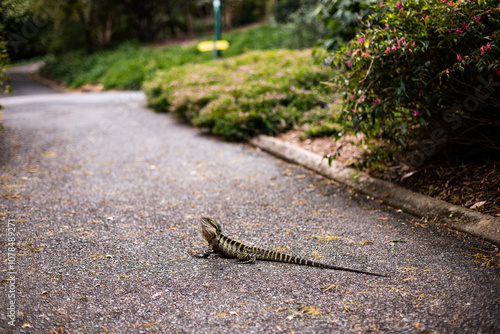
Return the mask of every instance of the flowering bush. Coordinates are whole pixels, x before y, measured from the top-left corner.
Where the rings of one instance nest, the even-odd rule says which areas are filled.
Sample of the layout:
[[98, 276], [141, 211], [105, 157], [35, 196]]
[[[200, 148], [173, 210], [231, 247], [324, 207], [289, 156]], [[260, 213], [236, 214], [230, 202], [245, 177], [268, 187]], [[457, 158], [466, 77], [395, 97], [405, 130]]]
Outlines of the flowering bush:
[[500, 43], [500, 8], [497, 0], [432, 0], [428, 1], [392, 1], [380, 2], [374, 7], [375, 11], [354, 39], [335, 54], [333, 63], [341, 70], [336, 84], [344, 91], [344, 109], [340, 119], [345, 129], [363, 132], [367, 137], [398, 144], [377, 151], [376, 157], [389, 157], [395, 152], [404, 152], [403, 157], [414, 166], [419, 166], [444, 143], [480, 144], [492, 148], [500, 148]]
[[158, 72], [154, 79], [145, 83], [143, 88], [147, 96], [149, 105], [158, 111], [171, 111], [199, 127], [210, 129], [211, 133], [221, 136], [229, 140], [244, 140], [259, 133], [274, 134], [288, 130], [294, 125], [321, 118], [318, 114], [328, 114], [333, 106], [328, 106], [325, 102], [333, 92], [331, 86], [323, 84], [331, 77], [331, 69], [311, 65], [311, 51], [274, 50], [249, 52], [243, 55], [204, 64], [192, 64], [175, 67], [167, 71]]

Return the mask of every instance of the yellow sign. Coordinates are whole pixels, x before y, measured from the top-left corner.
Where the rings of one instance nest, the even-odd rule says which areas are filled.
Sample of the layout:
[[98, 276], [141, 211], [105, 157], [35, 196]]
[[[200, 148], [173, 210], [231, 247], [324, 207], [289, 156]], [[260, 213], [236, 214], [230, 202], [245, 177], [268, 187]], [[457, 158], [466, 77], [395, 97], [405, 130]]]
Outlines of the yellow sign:
[[[198, 44], [197, 48], [202, 52], [211, 51], [213, 51], [214, 47], [214, 42], [212, 41], [206, 41]], [[228, 48], [229, 46], [229, 42], [225, 40], [219, 40], [215, 43], [217, 51], [218, 50], [224, 50]]]

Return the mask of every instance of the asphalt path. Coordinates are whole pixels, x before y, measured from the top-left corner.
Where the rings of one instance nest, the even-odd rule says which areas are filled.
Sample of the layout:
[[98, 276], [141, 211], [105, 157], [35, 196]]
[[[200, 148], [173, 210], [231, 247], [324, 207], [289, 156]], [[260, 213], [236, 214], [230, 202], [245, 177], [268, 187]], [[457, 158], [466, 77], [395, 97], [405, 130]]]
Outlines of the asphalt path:
[[[4, 129], [0, 131], [0, 204], [2, 260], [0, 332], [27, 333], [282, 333], [378, 333], [500, 333], [500, 271], [494, 245], [471, 236], [404, 214], [303, 168], [275, 158], [248, 145], [223, 142], [177, 120], [172, 115], [156, 113], [146, 108], [142, 92], [75, 93], [58, 95], [30, 82], [33, 90], [15, 79], [11, 84], [24, 93], [0, 99], [6, 107], [0, 120]], [[389, 278], [270, 262], [243, 264], [214, 255], [204, 260], [190, 255], [205, 250], [199, 219], [203, 215], [221, 220], [226, 235], [247, 244], [276, 250], [325, 263], [387, 274]]]

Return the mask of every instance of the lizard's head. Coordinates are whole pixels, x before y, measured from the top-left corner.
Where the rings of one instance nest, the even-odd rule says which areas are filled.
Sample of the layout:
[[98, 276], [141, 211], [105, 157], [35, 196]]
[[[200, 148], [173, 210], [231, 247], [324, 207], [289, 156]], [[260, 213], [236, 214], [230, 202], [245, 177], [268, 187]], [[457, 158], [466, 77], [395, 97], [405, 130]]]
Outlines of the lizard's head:
[[218, 234], [221, 233], [221, 227], [219, 223], [215, 220], [207, 217], [201, 217], [200, 221], [202, 225], [202, 234], [204, 238], [208, 243], [212, 239]]

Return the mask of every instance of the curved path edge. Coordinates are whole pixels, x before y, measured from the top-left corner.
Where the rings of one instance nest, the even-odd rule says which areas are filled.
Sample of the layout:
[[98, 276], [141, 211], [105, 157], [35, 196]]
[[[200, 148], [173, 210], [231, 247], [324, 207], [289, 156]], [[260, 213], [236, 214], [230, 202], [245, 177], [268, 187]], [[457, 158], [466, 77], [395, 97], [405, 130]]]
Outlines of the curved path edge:
[[405, 189], [390, 182], [375, 178], [365, 173], [343, 165], [333, 160], [330, 167], [327, 160], [319, 155], [287, 143], [272, 137], [261, 135], [250, 140], [250, 144], [280, 158], [303, 166], [322, 175], [353, 188], [365, 194], [378, 199], [390, 206], [401, 210], [419, 218], [426, 218], [430, 221], [434, 221], [442, 223], [457, 230], [471, 234], [500, 245], [500, 219], [430, 197]]

